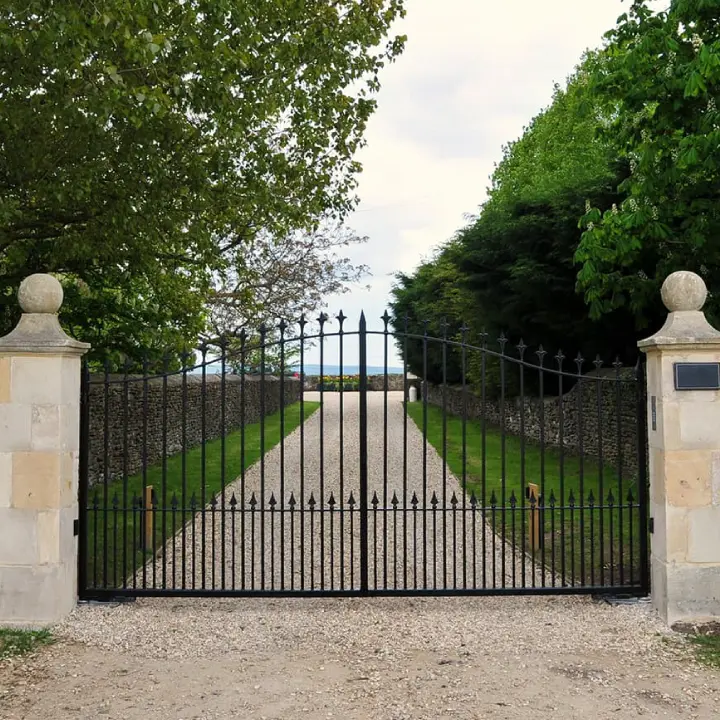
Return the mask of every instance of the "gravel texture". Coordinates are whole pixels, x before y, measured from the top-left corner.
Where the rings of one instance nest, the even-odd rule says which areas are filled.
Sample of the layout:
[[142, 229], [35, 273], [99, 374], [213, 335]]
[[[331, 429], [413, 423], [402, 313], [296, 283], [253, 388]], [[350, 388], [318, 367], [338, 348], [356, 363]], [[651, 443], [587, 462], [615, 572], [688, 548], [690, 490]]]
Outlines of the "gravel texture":
[[601, 718], [716, 718], [720, 692], [720, 674], [693, 664], [681, 640], [664, 632], [645, 603], [615, 606], [585, 598], [551, 597], [466, 598], [240, 599], [150, 599], [117, 606], [82, 605], [56, 633], [60, 642], [34, 659], [0, 669], [0, 715], [4, 720], [62, 718], [128, 720], [195, 720], [329, 718], [396, 720], [434, 720], [438, 718]]
[[[336, 718], [347, 720], [528, 719], [561, 718], [665, 718], [689, 720], [717, 718], [720, 699], [720, 673], [696, 665], [683, 639], [662, 627], [646, 601], [617, 605], [585, 597], [474, 597], [145, 599], [118, 605], [83, 604], [54, 632], [59, 642], [35, 657], [0, 666], [0, 717], [4, 720], [46, 720], [50, 718], [129, 720], [194, 720]], [[382, 440], [373, 433], [371, 486], [382, 486]], [[332, 399], [326, 399], [324, 422], [326, 442], [339, 432], [339, 415], [332, 415]], [[428, 479], [442, 489], [442, 467], [430, 453]], [[400, 405], [396, 400], [389, 408], [389, 436], [396, 437]], [[401, 476], [394, 446], [388, 471], [395, 484]], [[409, 454], [416, 468], [423, 449], [414, 437]], [[307, 444], [321, 422], [318, 414], [305, 426]], [[319, 475], [318, 451], [305, 468]], [[340, 481], [332, 471], [327, 454], [326, 483]], [[344, 416], [346, 427], [357, 411], [350, 403]], [[348, 471], [343, 483], [350, 490], [358, 480]], [[326, 570], [325, 583], [340, 581]], [[274, 463], [272, 453], [266, 458], [266, 470]], [[347, 436], [346, 453], [356, 447]], [[374, 401], [371, 414], [384, 411]], [[296, 482], [286, 468], [286, 482]]]
[[[360, 585], [359, 393], [324, 393], [323, 407], [243, 476], [227, 487], [224, 497], [178, 531], [162, 553], [129, 581], [139, 587], [275, 590], [359, 589]], [[457, 481], [411, 419], [405, 423], [401, 392], [368, 393], [368, 420], [369, 588], [391, 589], [498, 588], [562, 584], [546, 570], [545, 574], [509, 542], [511, 527], [507, 517], [507, 540], [492, 532]], [[319, 400], [319, 393], [306, 393], [307, 400]]]

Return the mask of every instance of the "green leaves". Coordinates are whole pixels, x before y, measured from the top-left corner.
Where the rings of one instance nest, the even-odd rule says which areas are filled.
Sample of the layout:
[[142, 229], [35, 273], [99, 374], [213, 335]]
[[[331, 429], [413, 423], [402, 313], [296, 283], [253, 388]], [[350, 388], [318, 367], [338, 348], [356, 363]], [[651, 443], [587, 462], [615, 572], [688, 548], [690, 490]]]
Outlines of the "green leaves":
[[602, 208], [602, 218], [587, 223], [576, 257], [584, 265], [577, 279], [595, 316], [619, 306], [632, 306], [642, 324], [659, 306], [659, 286], [670, 271], [688, 269], [702, 273], [711, 288], [719, 281], [720, 247], [717, 240], [720, 229], [720, 200], [715, 189], [720, 178], [720, 152], [717, 103], [720, 95], [720, 32], [716, 20], [720, 7], [719, 0], [694, 1], [676, 0], [667, 12], [652, 12], [645, 2], [636, 2], [629, 18], [622, 19], [611, 35], [604, 61], [591, 76], [590, 90], [599, 105], [614, 110], [614, 122], [601, 136], [630, 162], [630, 178], [621, 186], [627, 197], [615, 215]]
[[[0, 9], [0, 140], [4, 149], [0, 172], [0, 298], [8, 297], [26, 273], [42, 269], [64, 273], [68, 287], [82, 281], [124, 329], [115, 333], [101, 324], [86, 325], [87, 309], [71, 292], [65, 317], [83, 337], [110, 351], [148, 341], [139, 324], [147, 321], [159, 337], [191, 339], [204, 324], [209, 289], [216, 276], [236, 260], [236, 250], [257, 237], [283, 237], [312, 228], [328, 216], [338, 224], [355, 204], [356, 176], [360, 168], [354, 158], [375, 103], [371, 100], [381, 68], [403, 51], [401, 39], [386, 40], [392, 23], [405, 12], [401, 0], [314, 0], [304, 3], [269, 0], [201, 0], [196, 3], [161, 3], [148, 0], [106, 0], [90, 5], [72, 0], [12, 0]], [[13, 318], [12, 301], [0, 300], [0, 333], [8, 330]]]

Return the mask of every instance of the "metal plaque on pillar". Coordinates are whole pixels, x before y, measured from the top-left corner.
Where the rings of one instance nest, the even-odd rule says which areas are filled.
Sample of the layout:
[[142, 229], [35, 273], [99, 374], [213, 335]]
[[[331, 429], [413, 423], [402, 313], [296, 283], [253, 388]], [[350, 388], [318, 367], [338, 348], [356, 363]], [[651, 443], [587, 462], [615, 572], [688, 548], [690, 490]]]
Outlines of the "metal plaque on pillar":
[[713, 363], [674, 363], [674, 369], [675, 389], [679, 391], [698, 390], [720, 390], [720, 363], [715, 362]]

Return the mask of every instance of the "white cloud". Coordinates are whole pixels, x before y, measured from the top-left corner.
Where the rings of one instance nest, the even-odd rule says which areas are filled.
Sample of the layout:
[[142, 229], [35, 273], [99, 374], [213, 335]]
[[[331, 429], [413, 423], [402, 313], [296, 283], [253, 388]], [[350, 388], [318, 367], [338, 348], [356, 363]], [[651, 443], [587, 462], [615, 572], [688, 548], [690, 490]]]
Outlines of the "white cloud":
[[[483, 201], [494, 163], [500, 160], [502, 145], [517, 138], [534, 115], [550, 102], [554, 82], [563, 83], [587, 48], [600, 46], [603, 34], [628, 7], [618, 0], [506, 0], [408, 0], [408, 15], [396, 28], [409, 37], [405, 53], [383, 73], [378, 109], [368, 125], [366, 146], [358, 156], [364, 167], [359, 186], [361, 204], [347, 224], [370, 239], [366, 245], [353, 249], [352, 258], [372, 267], [371, 291], [360, 289], [326, 301], [332, 315], [341, 307], [354, 325], [363, 307], [371, 327], [380, 328], [378, 319], [388, 302], [391, 272], [410, 271], [436, 247], [465, 224], [464, 214], [475, 213]], [[374, 343], [369, 346], [369, 364], [377, 365], [383, 362], [383, 347]], [[348, 363], [356, 364], [354, 346], [348, 345]], [[393, 350], [390, 365], [400, 364]]]

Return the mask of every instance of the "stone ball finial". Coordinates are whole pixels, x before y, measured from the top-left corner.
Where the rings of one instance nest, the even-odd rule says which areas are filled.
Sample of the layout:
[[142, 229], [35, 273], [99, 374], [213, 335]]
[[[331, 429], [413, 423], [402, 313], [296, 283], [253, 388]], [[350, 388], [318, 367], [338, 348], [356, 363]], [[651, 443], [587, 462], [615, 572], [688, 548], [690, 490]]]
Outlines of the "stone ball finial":
[[43, 313], [48, 314], [57, 314], [63, 302], [63, 290], [59, 281], [50, 274], [39, 274], [30, 275], [22, 282], [18, 291], [18, 301], [24, 313], [33, 314]]
[[702, 310], [707, 297], [707, 288], [703, 279], [694, 272], [686, 271], [677, 271], [668, 276], [664, 282], [661, 291], [662, 300], [669, 312], [696, 311]]

